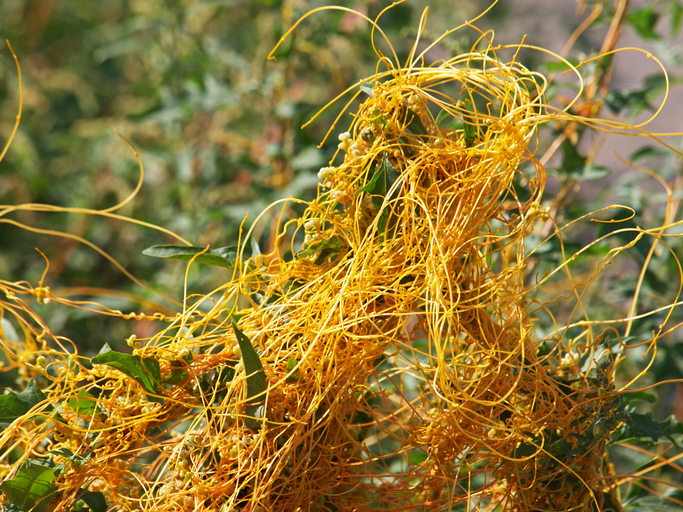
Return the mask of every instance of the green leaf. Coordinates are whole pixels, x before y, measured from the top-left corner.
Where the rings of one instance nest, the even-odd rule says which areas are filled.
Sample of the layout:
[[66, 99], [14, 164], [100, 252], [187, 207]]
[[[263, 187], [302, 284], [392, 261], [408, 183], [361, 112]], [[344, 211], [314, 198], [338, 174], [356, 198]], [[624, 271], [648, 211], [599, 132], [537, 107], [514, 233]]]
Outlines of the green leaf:
[[647, 481], [643, 479], [639, 479], [632, 482], [629, 491], [622, 498], [622, 505], [626, 506], [632, 502], [636, 501], [638, 498], [642, 498], [646, 496], [651, 496], [651, 493], [646, 490], [647, 485]]
[[[393, 185], [400, 177], [400, 173], [391, 163], [385, 153], [378, 169], [370, 182], [374, 182], [372, 202], [378, 212], [381, 208], [387, 193]], [[398, 191], [396, 191], [394, 195], [397, 195]]]
[[179, 383], [183, 381], [188, 375], [186, 371], [181, 369], [176, 369], [171, 371], [169, 378], [164, 381], [165, 384], [174, 385]]
[[515, 449], [512, 456], [515, 458], [522, 458], [527, 457], [534, 454], [538, 452], [538, 447], [534, 445], [525, 442], [521, 442]]
[[176, 385], [185, 379], [188, 375], [187, 368], [189, 364], [191, 364], [194, 358], [192, 351], [189, 351], [188, 353], [181, 357], [181, 359], [171, 361], [171, 372], [168, 378], [163, 381], [164, 384], [171, 385]]
[[678, 445], [673, 436], [679, 435], [683, 434], [683, 423], [679, 422], [673, 415], [667, 419], [660, 422], [652, 419], [651, 412], [644, 414], [628, 413], [632, 420], [632, 425], [624, 424], [615, 434], [609, 444], [616, 444], [627, 443], [643, 445], [653, 445], [659, 443], [659, 439], [663, 437], [669, 440], [675, 445]]
[[443, 109], [442, 109], [438, 114], [435, 120], [435, 124], [438, 126], [444, 118], [445, 118], [452, 115], [447, 111]]
[[366, 94], [371, 97], [374, 97], [373, 86], [373, 84], [369, 83], [363, 83], [365, 84], [361, 84], [360, 89]]
[[649, 495], [643, 498], [635, 500], [627, 505], [623, 509], [624, 512], [681, 512], [681, 505], [674, 501], [669, 500], [666, 496], [655, 496]]
[[46, 451], [48, 452], [45, 453], [60, 455], [69, 458], [73, 456], [74, 455], [72, 451], [66, 448], [58, 448], [60, 449]]
[[17, 393], [10, 391], [7, 394], [0, 396], [0, 428], [5, 429], [10, 425], [18, 418], [24, 416], [35, 407], [44, 402], [47, 398], [38, 387], [34, 379], [31, 379], [24, 391]]
[[586, 158], [582, 157], [578, 152], [577, 149], [569, 140], [565, 139], [561, 145], [563, 156], [561, 170], [570, 177], [575, 178], [583, 173], [585, 166]]
[[[561, 60], [550, 60], [552, 61], [543, 62], [541, 65], [544, 70], [548, 73], [554, 72], [557, 73], [563, 72], [571, 69], [568, 64]], [[567, 62], [575, 66], [579, 64], [579, 61], [568, 58], [566, 58]]]
[[[389, 224], [389, 209], [384, 209], [381, 213], [378, 220], [377, 226], [378, 232], [380, 235], [380, 241], [384, 241], [387, 238], [391, 238], [391, 232], [388, 237], [385, 235], [387, 228]], [[389, 226], [392, 227], [394, 226]]]
[[369, 193], [373, 192], [379, 179], [381, 175], [380, 168], [382, 167], [380, 166], [369, 181], [362, 187], [357, 190], [354, 195], [365, 192]]
[[[666, 90], [667, 84], [667, 78], [660, 72], [646, 76], [643, 80], [643, 85], [649, 99], [652, 100], [656, 98], [658, 94]], [[676, 78], [671, 78], [668, 85], [672, 85], [675, 83], [680, 82], [680, 77]]]
[[68, 404], [71, 409], [73, 409], [76, 414], [82, 416], [92, 416], [97, 413], [97, 400], [85, 390], [78, 391], [77, 397], [69, 399]]
[[309, 245], [306, 249], [297, 254], [297, 258], [305, 257], [320, 252], [320, 254], [315, 263], [320, 264], [326, 259], [337, 254], [348, 247], [336, 236], [326, 240], [324, 240], [319, 243]]
[[650, 40], [660, 39], [660, 37], [655, 31], [655, 26], [659, 19], [659, 13], [649, 6], [641, 9], [631, 11], [627, 16], [626, 20], [638, 33], [643, 39]]
[[256, 431], [262, 424], [261, 420], [264, 415], [264, 407], [260, 402], [264, 399], [267, 388], [265, 374], [259, 357], [252, 345], [249, 339], [237, 326], [233, 320], [232, 326], [241, 350], [242, 358], [245, 367], [247, 386], [247, 399], [245, 427]]
[[559, 439], [551, 444], [549, 452], [554, 456], [563, 461], [570, 449], [569, 443], [564, 439]]
[[636, 110], [639, 112], [645, 109], [653, 109], [648, 94], [648, 90], [643, 89], [634, 91], [626, 89], [621, 90], [611, 91], [605, 96], [604, 100], [609, 109], [615, 114], [619, 114], [622, 110], [627, 109]]
[[476, 139], [476, 127], [472, 124], [465, 122], [463, 125], [464, 133], [464, 137], [467, 148], [473, 147]]
[[681, 23], [683, 16], [683, 4], [677, 2], [673, 4], [671, 16], [671, 26], [670, 33], [672, 38], [676, 37], [680, 31]]
[[[295, 358], [289, 358], [287, 362], [287, 366], [286, 368], [287, 372], [290, 372], [295, 369], [299, 361]], [[286, 380], [289, 382], [297, 381], [298, 380], [300, 375], [298, 371], [295, 372], [291, 374], [293, 375], [288, 376]]]
[[19, 344], [20, 340], [18, 335], [14, 327], [10, 321], [3, 317], [0, 320], [0, 338], [4, 341], [8, 341], [15, 344]]
[[86, 490], [81, 497], [81, 498], [91, 510], [93, 512], [106, 512], [108, 508], [104, 495], [100, 492], [88, 491]]
[[[390, 215], [391, 207], [382, 208], [388, 192], [400, 177], [400, 173], [391, 163], [385, 153], [382, 160], [377, 170], [366, 187], [368, 188], [372, 187], [371, 197], [375, 209], [380, 212], [377, 224], [381, 240], [384, 239], [387, 228], [394, 229], [399, 218], [394, 215]], [[399, 193], [398, 189], [394, 191], [386, 200], [391, 201], [397, 197]]]
[[551, 353], [553, 348], [547, 341], [543, 341], [539, 344], [538, 351], [538, 357], [543, 357]]
[[6, 480], [0, 484], [0, 489], [9, 499], [12, 504], [21, 507], [24, 511], [43, 512], [46, 510], [49, 499], [53, 493], [55, 487], [54, 476], [56, 468], [43, 461], [34, 459], [29, 459], [21, 464], [15, 476], [11, 479]]
[[[355, 194], [365, 192], [378, 195], [383, 198], [396, 180], [400, 177], [400, 173], [391, 163], [384, 153], [382, 161], [369, 181], [362, 187], [355, 192]], [[376, 202], [374, 197], [372, 202], [377, 210], [381, 207], [383, 200], [379, 198]]]
[[649, 146], [644, 147], [640, 148], [634, 152], [629, 156], [629, 161], [633, 162], [645, 160], [651, 158], [661, 158], [666, 156], [667, 152], [663, 150]]
[[422, 136], [427, 136], [428, 134], [418, 114], [413, 111], [408, 109], [406, 116], [407, 118], [410, 117], [406, 127], [409, 130], [415, 135]]
[[236, 336], [241, 352], [247, 378], [247, 402], [253, 404], [263, 400], [267, 388], [265, 374], [259, 357], [252, 345], [249, 339], [237, 326], [233, 320], [232, 326]]
[[653, 403], [657, 401], [656, 396], [652, 394], [647, 392], [642, 391], [640, 392], [629, 393], [625, 393], [622, 395], [622, 404], [626, 405], [639, 402], [648, 402]]
[[611, 171], [608, 167], [597, 165], [592, 164], [584, 167], [583, 172], [580, 178], [583, 181], [593, 180], [597, 179], [601, 179], [610, 175]]
[[416, 465], [417, 465], [423, 462], [428, 459], [428, 454], [423, 451], [422, 451], [415, 450], [411, 451], [409, 455], [411, 464]]
[[379, 126], [383, 128], [388, 124], [388, 119], [384, 115], [382, 110], [374, 108], [370, 112], [370, 120], [374, 125]]
[[159, 386], [161, 381], [160, 368], [158, 361], [151, 358], [144, 358], [114, 351], [106, 343], [99, 354], [91, 359], [92, 364], [101, 364], [109, 366], [119, 371], [132, 378], [142, 386], [148, 393], [159, 394], [160, 390]]
[[[476, 116], [470, 116], [464, 113], [463, 114], [463, 133], [465, 142], [467, 147], [473, 147], [476, 140], [477, 131], [476, 122]], [[465, 100], [465, 104], [472, 106], [472, 102], [469, 100]], [[477, 110], [474, 106], [472, 110]]]
[[[167, 259], [177, 259], [187, 261], [191, 261], [196, 255], [195, 262], [203, 263], [230, 269], [236, 268], [239, 246], [232, 246], [206, 250], [205, 252], [206, 247], [174, 245], [156, 245], [148, 248], [143, 251], [145, 255]], [[255, 239], [250, 237], [248, 245], [244, 249], [242, 256], [242, 262], [260, 254], [260, 249]]]

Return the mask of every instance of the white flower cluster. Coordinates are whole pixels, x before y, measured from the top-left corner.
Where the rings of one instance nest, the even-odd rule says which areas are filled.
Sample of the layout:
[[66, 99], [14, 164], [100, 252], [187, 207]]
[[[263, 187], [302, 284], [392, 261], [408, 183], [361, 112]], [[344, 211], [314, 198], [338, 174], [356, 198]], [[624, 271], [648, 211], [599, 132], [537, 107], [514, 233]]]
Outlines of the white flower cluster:
[[318, 174], [318, 178], [322, 180], [325, 180], [332, 177], [333, 175], [333, 171], [336, 169], [333, 167], [323, 167], [319, 170]]
[[306, 233], [303, 244], [305, 247], [316, 241], [320, 239], [319, 233], [317, 232], [321, 225], [321, 220], [317, 218], [312, 218], [305, 222], [304, 227]]
[[415, 94], [411, 94], [408, 98], [408, 108], [415, 112], [419, 112], [421, 108], [425, 105], [425, 100], [419, 95]]
[[230, 439], [230, 446], [228, 454], [231, 458], [237, 458], [239, 454], [240, 450], [244, 449], [247, 446], [251, 445], [255, 441], [251, 435], [246, 434], [241, 436], [233, 435]]
[[318, 175], [319, 179], [323, 180], [323, 186], [331, 189], [333, 186], [333, 179], [334, 175], [335, 167], [324, 167], [319, 170]]
[[304, 226], [306, 231], [310, 231], [315, 230], [320, 227], [321, 223], [321, 220], [317, 218], [312, 218], [307, 221]]
[[340, 142], [338, 146], [338, 148], [346, 152], [349, 148], [351, 139], [351, 134], [348, 132], [344, 132], [340, 134], [339, 134], [338, 138]]
[[[340, 173], [338, 167], [322, 167], [318, 173], [318, 177], [322, 182], [322, 186], [329, 189], [329, 198], [334, 201], [339, 201], [343, 202], [344, 197], [348, 198], [353, 191], [345, 179], [344, 173]], [[362, 139], [358, 141], [354, 141], [349, 132], [343, 132], [338, 137], [340, 142], [338, 147], [346, 153], [346, 162], [357, 160], [362, 158], [369, 143]], [[317, 233], [308, 233], [317, 229], [319, 226], [307, 223], [306, 228], [307, 234], [303, 245], [307, 245], [320, 237]], [[371, 141], [372, 132], [371, 129], [367, 135]]]
[[358, 143], [354, 141], [352, 142], [350, 132], [344, 132], [339, 135], [340, 144], [337, 146], [342, 150], [346, 152], [352, 159], [356, 159], [362, 157], [363, 153]]
[[323, 186], [330, 189], [330, 197], [334, 200], [339, 200], [343, 196], [343, 192], [339, 190], [334, 190], [334, 184], [333, 180], [336, 169], [335, 167], [322, 167], [318, 173], [318, 177], [323, 181]]
[[303, 243], [303, 246], [308, 246], [312, 243], [316, 241], [320, 238], [320, 235], [316, 233], [308, 234], [308, 232], [305, 236]]
[[580, 359], [580, 355], [572, 352], [569, 352], [563, 356], [560, 362], [560, 366], [563, 367], [567, 367], [575, 365]]

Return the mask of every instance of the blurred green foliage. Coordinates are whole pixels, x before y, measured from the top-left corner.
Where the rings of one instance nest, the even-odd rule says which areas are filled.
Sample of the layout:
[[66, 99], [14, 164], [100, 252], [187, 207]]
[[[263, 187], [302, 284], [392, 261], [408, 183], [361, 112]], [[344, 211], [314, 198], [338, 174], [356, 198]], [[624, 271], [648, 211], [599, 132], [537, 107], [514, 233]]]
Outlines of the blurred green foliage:
[[[331, 11], [309, 18], [276, 53], [277, 61], [265, 60], [279, 38], [300, 16], [324, 2], [108, 0], [104, 2], [7, 0], [0, 5], [0, 35], [11, 42], [23, 69], [24, 111], [18, 134], [0, 169], [0, 204], [38, 203], [96, 209], [111, 208], [134, 190], [140, 170], [129, 148], [112, 130], [116, 128], [139, 150], [145, 169], [145, 181], [136, 199], [118, 213], [167, 228], [195, 245], [219, 247], [236, 244], [245, 214], [250, 215], [247, 225], [272, 201], [284, 197], [313, 198], [316, 189], [316, 171], [331, 158], [336, 148], [336, 130], [321, 150], [316, 147], [336, 117], [338, 107], [331, 109], [305, 130], [299, 128], [324, 105], [356, 81], [375, 72], [376, 58], [369, 43], [369, 24], [346, 12]], [[38, 282], [45, 263], [34, 247], [46, 253], [51, 265], [47, 284], [56, 287], [94, 287], [129, 290], [153, 299], [102, 257], [73, 241], [33, 234], [0, 223], [0, 239], [5, 241], [0, 257], [0, 275]], [[50, 215], [22, 212], [13, 217], [20, 223], [82, 235], [112, 255], [136, 277], [178, 300], [182, 294], [184, 267], [141, 256], [146, 247], [175, 241], [156, 232], [112, 219], [75, 215]], [[53, 328], [76, 340], [84, 348], [95, 352], [105, 340], [115, 345], [126, 336], [126, 328], [95, 315], [58, 309], [42, 311]], [[400, 55], [405, 57], [424, 5], [419, 1], [392, 8], [382, 19], [382, 26]], [[19, 90], [15, 64], [4, 44], [0, 59], [0, 134], [9, 134], [16, 115]], [[189, 273], [188, 290], [207, 293], [227, 277], [224, 271], [207, 268]], [[466, 1], [457, 8], [438, 9], [448, 14], [448, 23], [458, 24], [479, 9]], [[361, 1], [352, 5], [373, 18], [385, 7], [379, 1]], [[109, 298], [105, 305], [128, 310], [135, 305]], [[349, 117], [339, 120], [339, 130], [348, 126]], [[92, 331], [103, 335], [90, 341]]]
[[[117, 128], [140, 152], [145, 168], [145, 182], [136, 199], [119, 213], [168, 228], [196, 245], [226, 246], [236, 243], [241, 222], [248, 212], [252, 220], [273, 200], [286, 196], [312, 197], [317, 183], [315, 171], [331, 157], [335, 140], [321, 151], [315, 147], [332, 121], [328, 115], [303, 132], [299, 127], [318, 109], [360, 77], [373, 73], [376, 58], [369, 47], [366, 25], [347, 13], [333, 12], [312, 18], [277, 52], [278, 61], [267, 62], [265, 58], [286, 29], [314, 4], [286, 2], [224, 2], [130, 1], [85, 2], [71, 1], [7, 1], [0, 5], [1, 35], [12, 43], [24, 71], [24, 112], [19, 132], [0, 170], [0, 201], [5, 204], [38, 203], [99, 209], [116, 205], [135, 188], [139, 171], [132, 153], [112, 129]], [[40, 247], [52, 264], [47, 284], [75, 287], [129, 288], [141, 292], [105, 259], [74, 242], [27, 233], [5, 224], [0, 225], [0, 238], [6, 241], [0, 254], [0, 275], [25, 277], [35, 283], [45, 265], [34, 247]], [[140, 256], [142, 250], [150, 245], [174, 241], [149, 230], [109, 219], [78, 216], [20, 213], [15, 219], [42, 228], [68, 231], [94, 241], [139, 278], [178, 299], [184, 278], [183, 267]], [[0, 132], [9, 135], [18, 105], [18, 84], [11, 54], [5, 48], [0, 57]], [[65, 329], [75, 339], [88, 340], [87, 333], [100, 332], [111, 342], [107, 320], [89, 315], [79, 330], [78, 311], [48, 313], [53, 328]], [[401, 30], [415, 23], [418, 11], [407, 5], [387, 15], [388, 34], [399, 40]], [[190, 274], [189, 289], [209, 291], [226, 276], [224, 272], [204, 269]], [[374, 16], [380, 11], [378, 3], [357, 6]], [[122, 308], [133, 306], [119, 302], [110, 304]], [[92, 340], [92, 350], [105, 340]]]
[[[341, 105], [333, 107], [303, 131], [299, 128], [319, 109], [353, 83], [374, 73], [377, 59], [369, 43], [368, 25], [339, 10], [311, 17], [278, 49], [276, 62], [265, 59], [283, 33], [304, 13], [325, 3], [316, 1], [162, 0], [107, 0], [99, 3], [76, 0], [3, 0], [0, 4], [0, 36], [10, 41], [23, 68], [24, 110], [19, 132], [0, 167], [0, 204], [38, 203], [101, 209], [120, 203], [135, 188], [140, 171], [131, 151], [113, 131], [114, 126], [136, 146], [145, 167], [145, 180], [139, 195], [119, 213], [170, 229], [197, 246], [223, 247], [236, 244], [245, 213], [251, 221], [273, 200], [288, 196], [313, 198], [318, 180], [315, 173], [333, 157], [337, 135], [351, 120], [344, 116], [321, 149], [316, 147], [332, 124]], [[617, 200], [637, 210], [629, 223], [595, 225], [584, 221], [564, 233], [566, 255], [614, 229], [661, 224], [666, 200], [661, 187], [639, 171], [622, 167], [619, 172], [594, 165], [586, 149], [592, 134], [578, 127], [547, 167], [551, 185], [548, 200], [559, 226]], [[45, 267], [35, 246], [51, 260], [46, 284], [54, 287], [92, 287], [125, 290], [153, 299], [95, 252], [71, 240], [31, 233], [8, 224], [0, 224], [0, 278], [26, 279], [36, 284]], [[77, 234], [97, 244], [143, 282], [177, 299], [182, 297], [185, 264], [142, 256], [143, 248], [176, 241], [159, 233], [110, 218], [18, 212], [11, 217], [25, 224]], [[594, 318], [628, 317], [638, 275], [653, 242], [645, 237], [603, 274], [600, 286], [588, 288], [582, 299]], [[683, 3], [651, 0], [630, 11], [625, 23], [643, 39], [654, 43], [666, 65], [672, 67], [671, 84], [681, 83], [682, 46], [670, 43], [680, 34]], [[76, 310], [35, 305], [54, 330], [73, 339], [86, 354], [94, 355], [105, 342], [122, 349], [133, 325]], [[679, 237], [660, 244], [644, 278], [636, 313], [659, 309], [675, 300], [682, 277], [673, 253], [683, 257], [683, 242]], [[665, 85], [660, 73], [646, 77], [637, 89], [606, 88], [595, 99], [604, 103], [603, 115], [633, 116], [651, 111]], [[407, 2], [387, 13], [381, 24], [400, 55], [406, 57], [425, 2]], [[17, 112], [19, 89], [13, 57], [4, 45], [0, 54], [0, 131], [4, 140], [11, 131]], [[675, 205], [680, 201], [683, 173], [680, 157], [653, 145], [628, 156], [633, 162], [654, 169], [675, 187]], [[683, 378], [683, 337], [680, 330], [660, 342], [658, 358], [643, 383]], [[445, 2], [431, 2], [432, 17], [439, 30], [458, 25], [481, 10], [484, 2]], [[663, 419], [673, 413], [683, 419], [683, 386], [675, 384], [660, 388], [655, 405], [638, 404], [638, 411]], [[188, 291], [206, 294], [230, 275], [222, 268], [195, 266], [189, 274]], [[587, 251], [575, 262], [575, 274], [587, 273], [607, 249], [633, 241], [634, 233], [622, 233]], [[664, 320], [667, 310], [635, 320], [626, 341], [632, 345], [646, 341]], [[540, 246], [535, 271], [539, 276], [562, 260], [562, 246], [555, 240]], [[440, 52], [466, 51], [477, 35], [466, 31], [441, 46]], [[570, 57], [575, 62], [599, 53], [593, 37], [582, 37]], [[644, 368], [645, 363], [633, 349], [628, 364], [620, 368], [619, 381], [623, 384]], [[502, 1], [479, 25], [502, 26], [511, 4]], [[385, 4], [371, 0], [360, 0], [351, 6], [374, 18]], [[612, 59], [604, 59], [582, 70], [596, 78], [608, 71]], [[608, 2], [593, 27], [604, 32], [615, 10]], [[122, 299], [104, 299], [106, 306], [129, 310], [137, 306]], [[550, 124], [541, 138], [541, 148], [562, 131]], [[560, 319], [567, 320], [565, 301], [549, 307]], [[153, 322], [134, 325], [141, 337], [154, 332]], [[653, 499], [651, 494], [632, 491], [626, 501]], [[579, 194], [582, 182], [594, 190], [607, 189], [601, 194]], [[631, 468], [635, 459], [622, 460], [617, 452], [613, 462]], [[668, 320], [667, 328], [683, 321], [679, 310]], [[540, 235], [529, 240], [530, 248], [541, 243]], [[682, 483], [680, 474], [670, 477]]]

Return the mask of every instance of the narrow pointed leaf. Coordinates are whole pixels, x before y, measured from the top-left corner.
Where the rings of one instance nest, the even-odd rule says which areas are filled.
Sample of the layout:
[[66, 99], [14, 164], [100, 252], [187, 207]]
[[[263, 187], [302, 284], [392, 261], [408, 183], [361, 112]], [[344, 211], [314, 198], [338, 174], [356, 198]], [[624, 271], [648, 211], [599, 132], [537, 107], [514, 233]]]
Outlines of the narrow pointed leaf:
[[[473, 147], [476, 140], [477, 127], [475, 126], [476, 120], [476, 116], [470, 116], [463, 112], [463, 134], [466, 145], [466, 147]], [[465, 104], [471, 106], [472, 104], [470, 100], [465, 100]], [[476, 110], [473, 106], [473, 109], [476, 113]]]
[[[192, 261], [217, 266], [230, 269], [234, 269], [237, 265], [237, 260], [240, 248], [237, 246], [229, 246], [205, 251], [206, 247], [175, 245], [156, 245], [148, 248], [143, 251], [145, 255], [167, 259], [177, 259], [185, 261]], [[258, 243], [254, 238], [250, 238], [249, 243], [246, 245], [242, 254], [242, 261], [249, 259], [260, 254], [260, 249]]]
[[592, 164], [585, 167], [581, 176], [580, 175], [580, 180], [585, 181], [593, 180], [597, 179], [601, 179], [610, 175], [611, 169], [605, 166], [595, 165]]
[[377, 178], [373, 177], [371, 181], [375, 180], [375, 185], [372, 194], [373, 194], [372, 201], [375, 208], [379, 211], [388, 192], [396, 181], [400, 178], [400, 173], [391, 163], [385, 153], [376, 174]]
[[[287, 372], [290, 372], [295, 369], [299, 361], [295, 358], [289, 358], [287, 362], [287, 367], [286, 365]], [[296, 371], [287, 377], [287, 382], [292, 382], [297, 381], [300, 375], [299, 371]]]
[[237, 326], [233, 320], [232, 326], [236, 336], [241, 352], [246, 374], [247, 388], [247, 402], [253, 404], [262, 400], [265, 398], [265, 393], [267, 388], [265, 374], [259, 357], [252, 345], [249, 339]]
[[370, 193], [374, 192], [377, 182], [381, 175], [381, 166], [380, 166], [369, 181], [362, 187], [357, 190], [354, 194], [360, 194], [358, 193], [366, 192]]
[[475, 137], [476, 130], [475, 126], [469, 123], [463, 123], [464, 133], [464, 137], [467, 148], [473, 147], [476, 139], [476, 135]]
[[316, 264], [320, 264], [327, 258], [333, 257], [342, 251], [347, 249], [347, 245], [342, 242], [338, 237], [333, 237], [327, 240], [324, 240], [319, 243], [309, 245], [306, 249], [297, 254], [297, 258], [308, 256], [319, 252], [320, 254], [316, 261]]

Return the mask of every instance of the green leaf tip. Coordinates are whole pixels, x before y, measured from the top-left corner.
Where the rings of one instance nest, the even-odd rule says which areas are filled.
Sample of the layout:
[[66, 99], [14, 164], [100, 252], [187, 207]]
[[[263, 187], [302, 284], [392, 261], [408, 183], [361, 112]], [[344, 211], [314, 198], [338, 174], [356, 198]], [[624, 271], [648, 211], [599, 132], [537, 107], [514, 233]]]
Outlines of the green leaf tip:
[[247, 397], [248, 403], [253, 404], [258, 402], [264, 399], [267, 388], [265, 373], [260, 359], [248, 337], [239, 329], [233, 320], [232, 324], [241, 352], [241, 356], [245, 367], [247, 386]]
[[293, 371], [297, 366], [299, 362], [296, 358], [290, 358], [287, 360], [287, 364], [286, 368], [287, 372], [292, 372], [292, 374], [285, 379], [289, 382], [293, 382], [298, 380], [300, 375], [299, 371]]
[[267, 388], [265, 373], [260, 359], [248, 337], [239, 329], [233, 320], [232, 324], [241, 352], [242, 360], [245, 366], [247, 390], [247, 403], [246, 410], [245, 427], [253, 430], [257, 430], [261, 427], [265, 412], [264, 406], [261, 402], [265, 399]]
[[121, 372], [130, 377], [140, 384], [147, 392], [155, 394], [160, 394], [160, 387], [161, 375], [159, 363], [156, 359], [141, 357], [113, 351], [106, 343], [99, 354], [91, 359], [92, 364], [101, 364], [109, 366]]

